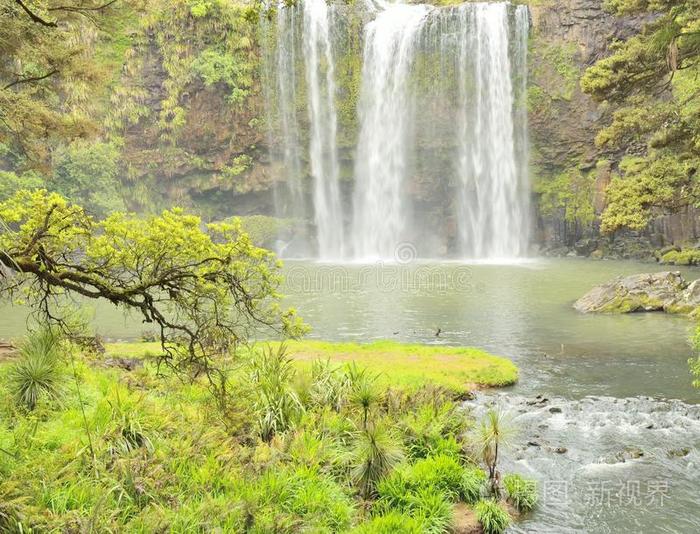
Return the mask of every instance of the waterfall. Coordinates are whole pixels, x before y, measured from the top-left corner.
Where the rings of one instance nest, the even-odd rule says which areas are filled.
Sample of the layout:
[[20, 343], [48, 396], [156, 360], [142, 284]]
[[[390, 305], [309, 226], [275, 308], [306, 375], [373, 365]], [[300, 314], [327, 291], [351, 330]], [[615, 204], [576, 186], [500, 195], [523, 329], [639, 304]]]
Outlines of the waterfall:
[[339, 171], [336, 141], [337, 131], [337, 120], [334, 101], [336, 92], [333, 52], [330, 31], [332, 16], [332, 8], [323, 0], [304, 0], [304, 46], [310, 127], [310, 160], [313, 183], [313, 194], [319, 258], [325, 260], [340, 259], [343, 255], [343, 219], [338, 180]]
[[[519, 6], [515, 11], [514, 63], [509, 55], [510, 35], [507, 3], [480, 4], [460, 6], [459, 92], [460, 112], [458, 117], [459, 145], [457, 157], [460, 185], [457, 217], [461, 255], [471, 259], [494, 259], [518, 257], [526, 254], [529, 237], [529, 194], [527, 180], [527, 136], [524, 103], [526, 76], [526, 60], [528, 21], [526, 8]], [[513, 80], [520, 80], [517, 102]]]
[[[312, 222], [315, 234], [296, 250], [315, 251], [319, 259], [395, 259], [399, 245], [408, 241], [417, 256], [496, 260], [526, 256], [530, 234], [527, 114], [526, 110], [528, 9], [508, 3], [469, 3], [447, 8], [371, 0], [342, 8], [320, 0], [304, 0], [287, 8], [281, 3], [274, 18], [274, 50], [267, 61], [275, 92], [267, 99], [274, 129], [272, 159], [284, 192], [276, 197], [276, 215]], [[350, 16], [363, 21], [362, 58], [356, 116], [358, 126], [348, 126], [347, 106], [343, 108], [341, 128], [335, 102], [353, 92], [338, 76], [348, 76], [348, 55], [354, 53], [338, 44], [352, 42], [347, 32], [357, 26], [342, 18]], [[342, 201], [340, 161], [353, 174], [352, 197]], [[352, 201], [352, 219], [346, 222], [342, 207]], [[343, 134], [343, 160], [339, 160], [339, 129]], [[352, 161], [347, 155], [354, 146]]]
[[410, 139], [413, 106], [411, 101], [410, 76], [418, 35], [430, 9], [423, 5], [385, 4], [383, 10], [366, 26], [362, 76], [362, 86], [359, 107], [360, 130], [356, 162], [353, 231], [354, 254], [356, 258], [370, 258], [393, 259], [406, 227], [407, 215], [405, 186], [409, 157], [411, 152]]
[[[304, 188], [305, 176], [310, 173], [312, 180], [313, 215], [316, 233], [316, 249], [319, 259], [336, 260], [343, 256], [343, 219], [338, 180], [339, 170], [336, 141], [337, 133], [337, 120], [335, 106], [336, 87], [332, 39], [333, 8], [323, 0], [305, 0], [301, 6], [281, 4], [277, 6], [274, 27], [270, 28], [264, 17], [262, 26], [274, 34], [274, 42], [268, 46], [266, 57], [266, 83], [274, 87], [274, 91], [266, 90], [268, 118], [273, 133], [271, 157], [278, 163], [283, 174], [284, 188], [276, 188], [275, 212], [278, 217], [298, 219], [303, 222], [310, 217]], [[306, 109], [309, 122], [307, 152], [297, 109], [299, 93], [307, 97], [303, 105]], [[304, 79], [297, 73], [298, 66], [303, 61]], [[314, 247], [302, 246], [295, 247], [303, 253]], [[287, 251], [280, 247], [277, 251], [282, 254]], [[309, 170], [304, 169], [306, 160], [309, 164]]]

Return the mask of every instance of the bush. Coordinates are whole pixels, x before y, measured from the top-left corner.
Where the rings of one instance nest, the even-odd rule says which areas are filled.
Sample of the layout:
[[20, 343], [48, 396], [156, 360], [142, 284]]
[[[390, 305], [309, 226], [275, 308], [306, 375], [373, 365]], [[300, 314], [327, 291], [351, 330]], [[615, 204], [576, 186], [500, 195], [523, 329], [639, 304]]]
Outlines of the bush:
[[498, 502], [494, 500], [482, 500], [476, 504], [474, 510], [478, 521], [482, 527], [485, 534], [503, 534], [510, 523], [510, 517], [506, 509]]
[[464, 470], [461, 481], [460, 488], [460, 496], [463, 501], [469, 504], [474, 504], [481, 498], [482, 492], [486, 479], [486, 475], [484, 471], [477, 467], [472, 467]]
[[528, 480], [517, 474], [511, 474], [504, 477], [503, 483], [506, 490], [509, 502], [511, 502], [515, 508], [522, 512], [528, 512], [534, 508], [538, 500], [537, 490], [534, 481]]
[[27, 337], [20, 347], [20, 360], [11, 370], [9, 376], [10, 387], [17, 403], [29, 410], [33, 410], [41, 398], [56, 399], [61, 396], [62, 390], [63, 375], [60, 364], [61, 353], [59, 343], [54, 334], [49, 330], [42, 330]]
[[426, 488], [434, 488], [440, 491], [452, 499], [456, 499], [460, 494], [463, 477], [465, 470], [458, 460], [451, 456], [439, 455], [440, 456], [431, 457], [418, 461], [405, 470], [405, 475], [410, 486], [417, 489]]
[[673, 250], [668, 252], [661, 257], [660, 263], [664, 264], [679, 265], [696, 265], [700, 264], [700, 250], [692, 249], [684, 249], [679, 251]]
[[415, 493], [409, 495], [409, 509], [411, 516], [421, 524], [423, 532], [427, 534], [439, 534], [447, 531], [452, 521], [452, 505], [447, 495], [434, 487], [418, 489]]
[[353, 531], [353, 534], [421, 534], [424, 532], [422, 524], [420, 522], [408, 515], [394, 511], [392, 511], [384, 515], [376, 517], [366, 523], [362, 524]]

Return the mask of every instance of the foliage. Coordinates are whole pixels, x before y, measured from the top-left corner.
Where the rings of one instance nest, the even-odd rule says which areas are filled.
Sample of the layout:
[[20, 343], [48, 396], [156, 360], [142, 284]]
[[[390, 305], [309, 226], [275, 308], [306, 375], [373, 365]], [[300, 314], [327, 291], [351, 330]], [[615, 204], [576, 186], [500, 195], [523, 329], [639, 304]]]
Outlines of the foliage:
[[593, 208], [593, 189], [594, 179], [592, 175], [585, 175], [578, 169], [574, 168], [568, 170], [549, 180], [542, 180], [536, 183], [535, 191], [540, 194], [539, 206], [543, 215], [549, 217], [556, 216], [561, 213], [565, 221], [578, 224], [584, 226], [588, 225], [593, 221], [595, 216]]
[[291, 384], [295, 373], [291, 359], [287, 355], [285, 346], [281, 345], [276, 349], [270, 346], [263, 348], [259, 355], [252, 360], [252, 380], [256, 397], [254, 408], [258, 418], [257, 428], [261, 439], [268, 442], [277, 434], [285, 431], [290, 428], [299, 417], [303, 407]]
[[403, 459], [404, 455], [400, 441], [385, 422], [374, 423], [356, 434], [351, 452], [352, 478], [360, 493], [363, 497], [368, 498], [374, 495], [377, 484], [381, 478], [385, 476]]
[[70, 145], [56, 152], [54, 166], [54, 175], [50, 183], [50, 188], [76, 203], [86, 206], [87, 212], [96, 216], [104, 217], [113, 212], [123, 210], [124, 206], [118, 187], [118, 167], [119, 149], [114, 144], [98, 142], [75, 141]]
[[293, 221], [288, 219], [283, 219], [261, 215], [250, 215], [252, 216], [239, 217], [240, 223], [244, 231], [248, 234], [255, 245], [272, 249], [276, 239], [280, 232], [287, 229], [292, 225]]
[[422, 523], [407, 514], [392, 511], [386, 514], [378, 516], [361, 525], [353, 531], [353, 534], [421, 534], [424, 532]]
[[476, 504], [474, 510], [478, 521], [482, 527], [485, 534], [501, 534], [505, 532], [510, 523], [510, 517], [507, 511], [497, 500], [482, 500]]
[[426, 404], [402, 419], [400, 425], [406, 437], [406, 447], [412, 458], [424, 458], [428, 456], [442, 454], [458, 457], [461, 453], [459, 445], [456, 441], [444, 436], [458, 435], [463, 431], [466, 424], [466, 418], [464, 413], [458, 410], [455, 404], [448, 402], [444, 402], [436, 405]]
[[63, 389], [64, 375], [61, 366], [62, 353], [57, 337], [48, 329], [43, 329], [26, 337], [20, 347], [20, 361], [14, 364], [9, 376], [10, 386], [17, 403], [29, 411], [34, 410], [41, 398], [53, 400], [60, 398]]
[[689, 359], [688, 363], [689, 363], [691, 375], [694, 377], [693, 386], [700, 389], [700, 326], [696, 327], [693, 335], [691, 341], [692, 346], [697, 356], [694, 358]]
[[696, 265], [700, 264], [700, 250], [696, 249], [683, 249], [679, 251], [672, 250], [664, 254], [660, 257], [660, 262], [664, 264], [681, 265]]
[[298, 335], [306, 329], [291, 310], [282, 311], [278, 304], [279, 264], [270, 252], [255, 247], [237, 224], [209, 224], [203, 231], [200, 219], [176, 209], [145, 219], [116, 213], [99, 223], [59, 195], [39, 190], [32, 192], [22, 191], [0, 205], [0, 220], [3, 230], [0, 236], [1, 263], [15, 276], [4, 276], [5, 293], [11, 296], [22, 290], [30, 306], [46, 319], [67, 326], [58, 304], [64, 293], [91, 299], [103, 299], [141, 315], [144, 321], [157, 327], [163, 351], [162, 362], [184, 372], [206, 375], [212, 387], [222, 392], [226, 389], [225, 375], [216, 359], [247, 340], [255, 329], [270, 329], [281, 334]]
[[700, 201], [697, 178], [700, 161], [700, 92], [697, 88], [697, 77], [700, 72], [700, 25], [696, 15], [700, 8], [698, 0], [659, 1], [655, 0], [609, 0], [607, 6], [619, 15], [650, 13], [654, 15], [640, 33], [623, 42], [616, 42], [611, 45], [612, 55], [600, 60], [586, 71], [581, 81], [583, 90], [601, 102], [606, 101], [618, 106], [611, 124], [598, 134], [596, 141], [602, 148], [626, 152], [631, 157], [620, 165], [620, 173], [608, 187], [608, 207], [602, 217], [602, 231], [611, 232], [623, 227], [642, 229], [654, 215], [667, 211], [674, 212], [688, 205], [697, 205]]
[[44, 179], [39, 175], [32, 171], [27, 172], [19, 175], [13, 172], [0, 171], [0, 201], [4, 201], [15, 195], [20, 189], [34, 189], [44, 187]]
[[490, 491], [495, 498], [500, 497], [500, 476], [497, 469], [498, 465], [499, 452], [504, 447], [508, 445], [514, 434], [514, 429], [508, 415], [504, 412], [495, 408], [490, 408], [480, 420], [476, 429], [474, 438], [477, 444], [482, 461], [486, 465], [488, 473]]
[[16, 168], [23, 170], [27, 168], [46, 169], [49, 165], [51, 147], [58, 141], [70, 141], [76, 138], [94, 136], [95, 128], [92, 106], [95, 94], [100, 92], [111, 73], [92, 60], [96, 43], [111, 30], [118, 16], [118, 4], [96, 0], [82, 0], [71, 5], [59, 0], [1, 0], [0, 11], [3, 22], [3, 37], [0, 47], [0, 52], [4, 60], [0, 66], [0, 146], [7, 149], [6, 159]]
[[486, 479], [486, 475], [483, 470], [475, 467], [470, 467], [465, 469], [461, 481], [459, 490], [461, 499], [468, 504], [474, 504], [480, 499]]
[[[255, 428], [258, 413], [245, 407], [254, 400], [255, 384], [250, 383], [251, 366], [239, 366], [232, 369], [229, 379], [240, 387], [241, 401], [227, 414], [215, 409], [204, 377], [185, 383], [167, 368], [159, 371], [153, 359], [133, 371], [105, 368], [86, 355], [76, 354], [76, 375], [82, 396], [74, 388], [67, 389], [61, 404], [42, 417], [12, 410], [7, 377], [13, 365], [0, 361], [0, 525], [26, 532], [30, 531], [169, 532], [212, 531], [237, 532], [329, 532], [391, 533], [445, 532], [451, 519], [453, 502], [460, 497], [462, 473], [475, 468], [463, 467], [454, 456], [439, 455], [400, 466], [401, 429], [389, 433], [384, 406], [373, 410], [367, 431], [361, 429], [362, 414], [342, 402], [339, 411], [321, 403], [310, 403], [292, 430], [275, 435], [268, 443], [258, 439], [250, 429]], [[399, 480], [395, 472], [406, 473], [411, 491], [397, 492], [394, 504], [388, 504], [385, 492], [375, 503], [363, 501], [352, 482], [358, 465], [371, 456], [376, 458], [378, 449], [384, 450], [384, 467], [376, 488], [386, 488], [389, 480]], [[433, 395], [415, 393], [392, 414], [401, 418], [426, 405], [436, 407]], [[377, 444], [371, 454], [357, 455], [359, 439]], [[94, 457], [88, 459], [86, 427], [94, 438]], [[261, 354], [250, 352], [251, 365]], [[232, 426], [231, 417], [241, 420]]]
[[509, 474], [503, 478], [503, 484], [507, 494], [508, 500], [521, 512], [527, 512], [532, 510], [536, 506], [538, 499], [537, 489], [534, 481], [528, 480], [517, 474]]

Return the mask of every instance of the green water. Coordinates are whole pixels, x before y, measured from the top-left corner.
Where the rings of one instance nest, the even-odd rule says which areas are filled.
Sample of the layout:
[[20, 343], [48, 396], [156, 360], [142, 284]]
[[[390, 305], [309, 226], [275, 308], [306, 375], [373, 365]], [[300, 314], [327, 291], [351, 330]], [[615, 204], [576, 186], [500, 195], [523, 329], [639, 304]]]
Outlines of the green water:
[[[694, 322], [686, 318], [657, 313], [621, 315], [581, 315], [571, 308], [572, 302], [595, 285], [618, 275], [664, 270], [662, 266], [629, 262], [552, 259], [514, 265], [468, 265], [456, 263], [412, 263], [408, 265], [331, 265], [308, 262], [286, 262], [287, 279], [283, 288], [287, 304], [295, 306], [312, 329], [311, 338], [365, 341], [383, 339], [440, 344], [477, 346], [513, 359], [521, 369], [521, 381], [514, 389], [519, 393], [541, 392], [576, 398], [591, 394], [624, 397], [642, 395], [681, 399], [687, 402], [700, 402], [700, 393], [692, 388], [687, 363], [690, 351], [687, 339]], [[96, 332], [110, 339], [136, 339], [150, 327], [142, 323], [137, 315], [125, 316], [122, 311], [107, 303], [81, 302], [81, 308], [91, 319]], [[26, 309], [6, 306], [0, 317], [0, 338], [14, 337], [25, 330]], [[684, 269], [686, 279], [700, 278], [700, 270]]]
[[[357, 265], [334, 266], [303, 263], [287, 263], [287, 292], [289, 304], [294, 305], [313, 328], [311, 336], [324, 339], [366, 341], [385, 338], [426, 343], [475, 346], [512, 358], [521, 369], [521, 383], [515, 388], [519, 393], [542, 392], [576, 398], [591, 394], [624, 397], [640, 395], [677, 398], [692, 402], [700, 401], [700, 394], [692, 388], [687, 363], [690, 351], [687, 341], [693, 322], [686, 318], [658, 313], [621, 315], [583, 315], [573, 310], [572, 303], [592, 287], [618, 275], [665, 270], [656, 264], [564, 259], [538, 261], [517, 265], [468, 265], [453, 263], [424, 263], [401, 266]], [[685, 269], [684, 274], [688, 280], [700, 277], [700, 271]]]

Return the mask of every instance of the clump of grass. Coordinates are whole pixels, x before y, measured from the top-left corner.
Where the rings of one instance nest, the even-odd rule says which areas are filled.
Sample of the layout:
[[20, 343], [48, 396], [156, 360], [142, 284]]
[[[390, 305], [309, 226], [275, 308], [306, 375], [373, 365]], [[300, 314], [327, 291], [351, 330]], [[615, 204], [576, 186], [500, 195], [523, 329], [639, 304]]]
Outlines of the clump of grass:
[[24, 408], [30, 411], [34, 410], [41, 399], [54, 400], [59, 399], [63, 392], [64, 374], [61, 367], [61, 352], [60, 343], [55, 334], [48, 329], [43, 329], [28, 336], [20, 346], [20, 359], [11, 370], [9, 376], [9, 381], [12, 393], [17, 403]]
[[506, 492], [508, 500], [517, 509], [521, 512], [527, 512], [532, 510], [536, 506], [538, 499], [537, 489], [534, 481], [528, 480], [517, 474], [510, 474], [504, 477], [503, 482]]
[[510, 516], [505, 508], [497, 501], [492, 500], [483, 500], [477, 503], [474, 509], [476, 517], [481, 526], [485, 534], [503, 534], [511, 522]]
[[471, 467], [464, 470], [461, 481], [460, 488], [460, 496], [463, 501], [469, 504], [475, 504], [481, 497], [486, 480], [486, 475], [483, 470], [475, 467]]
[[285, 345], [281, 344], [275, 348], [270, 345], [266, 346], [258, 355], [253, 357], [251, 377], [256, 398], [254, 402], [254, 409], [257, 415], [257, 424], [260, 437], [265, 441], [269, 442], [275, 435], [291, 428], [303, 409], [302, 405], [292, 385], [295, 374], [292, 362], [287, 354]]
[[391, 511], [384, 515], [377, 516], [353, 530], [353, 534], [423, 534], [423, 524], [409, 515], [395, 511]]
[[443, 454], [458, 457], [462, 454], [461, 448], [454, 437], [464, 431], [467, 419], [464, 414], [459, 412], [454, 403], [453, 402], [429, 403], [421, 405], [400, 420], [400, 426], [405, 436], [406, 447], [410, 456], [417, 459]]

